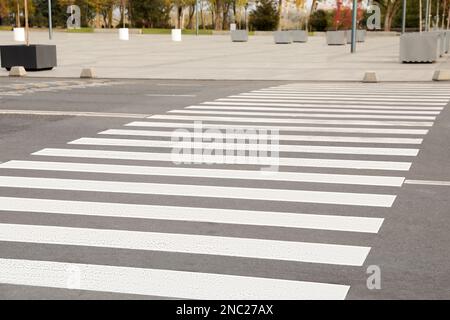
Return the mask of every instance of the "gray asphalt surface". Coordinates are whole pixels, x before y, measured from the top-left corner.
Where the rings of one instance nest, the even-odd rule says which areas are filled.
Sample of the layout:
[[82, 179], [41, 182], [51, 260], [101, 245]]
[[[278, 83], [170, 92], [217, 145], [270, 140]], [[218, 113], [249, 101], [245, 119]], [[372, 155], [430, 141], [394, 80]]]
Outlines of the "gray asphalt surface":
[[[450, 293], [450, 202], [450, 186], [439, 186], [407, 184], [397, 187], [362, 186], [348, 184], [224, 179], [112, 174], [8, 169], [0, 168], [0, 176], [12, 176], [138, 182], [300, 190], [355, 192], [398, 195], [392, 207], [383, 208], [377, 207], [270, 201], [116, 193], [0, 187], [0, 197], [11, 197], [89, 201], [269, 211], [366, 217], [380, 217], [385, 219], [378, 233], [367, 233], [197, 222], [39, 213], [0, 211], [0, 223], [157, 232], [322, 243], [371, 247], [370, 251], [362, 266], [354, 266], [158, 251], [150, 251], [52, 244], [0, 241], [0, 258], [51, 261], [197, 272], [350, 285], [346, 299], [450, 299]], [[288, 82], [256, 81], [104, 80], [83, 81], [66, 79], [16, 79], [0, 78], [0, 110], [20, 110], [21, 114], [0, 114], [0, 162], [14, 160], [55, 161], [130, 165], [177, 166], [168, 162], [54, 157], [30, 155], [45, 148], [104, 150], [168, 152], [165, 148], [71, 145], [66, 143], [82, 137], [97, 137], [98, 132], [109, 129], [153, 129], [122, 126], [133, 121], [148, 121], [143, 117], [164, 114], [169, 111], [259, 89], [288, 84]], [[290, 141], [285, 144], [339, 146], [421, 148], [417, 157], [378, 155], [328, 154], [281, 152], [281, 157], [397, 161], [412, 161], [412, 167], [408, 172], [304, 167], [280, 167], [280, 171], [396, 176], [403, 176], [409, 180], [450, 181], [450, 111], [448, 105], [437, 118], [421, 145], [314, 142]], [[71, 299], [158, 298], [162, 297], [8, 284], [0, 284], [0, 299]], [[366, 268], [375, 264], [381, 268], [381, 290], [368, 290]], [[199, 168], [230, 169], [230, 165], [190, 165]], [[253, 165], [233, 165], [232, 169], [254, 170], [259, 168]], [[58, 112], [88, 112], [97, 114], [74, 116]], [[52, 111], [55, 115], [38, 115], [38, 111]], [[436, 88], [447, 88], [450, 93], [450, 85], [436, 84]], [[363, 136], [363, 134], [333, 134], [341, 136]], [[344, 84], [330, 83], [330, 90]], [[154, 139], [149, 137], [125, 137], [131, 139]], [[101, 136], [101, 138], [125, 138], [118, 136]], [[296, 133], [300, 135], [314, 135], [318, 133]], [[356, 85], [347, 82], [349, 89]], [[173, 130], [168, 127], [156, 130]], [[319, 133], [326, 136], [334, 133]], [[359, 102], [355, 95], [353, 102]]]

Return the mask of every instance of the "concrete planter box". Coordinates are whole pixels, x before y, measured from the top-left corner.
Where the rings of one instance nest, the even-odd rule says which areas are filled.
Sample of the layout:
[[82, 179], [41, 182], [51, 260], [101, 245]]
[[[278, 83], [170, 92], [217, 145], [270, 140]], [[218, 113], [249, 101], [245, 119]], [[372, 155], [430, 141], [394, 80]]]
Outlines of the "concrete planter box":
[[246, 30], [234, 30], [230, 32], [232, 42], [247, 42], [248, 40], [248, 31]]
[[342, 30], [338, 31], [328, 31], [326, 32], [326, 36], [327, 44], [330, 45], [344, 45], [347, 43], [346, 32], [345, 30]]
[[432, 32], [426, 32], [422, 33], [409, 33], [403, 34], [400, 38], [400, 62], [433, 62], [439, 59], [441, 48], [441, 40], [439, 34]]
[[307, 42], [308, 38], [308, 32], [305, 30], [292, 30], [291, 33], [292, 41], [295, 42]]
[[28, 71], [50, 70], [57, 65], [56, 45], [6, 45], [4, 46], [0, 46], [1, 56], [1, 67], [5, 68], [9, 71], [14, 66], [23, 66]]
[[439, 55], [442, 56], [446, 53], [446, 36], [444, 31], [434, 31], [433, 33], [437, 34], [438, 35], [439, 43]]
[[[366, 30], [357, 30], [356, 35], [356, 42], [365, 42], [366, 32]], [[347, 30], [347, 43], [350, 44], [352, 40], [352, 32], [351, 30]]]
[[289, 31], [277, 31], [275, 32], [274, 33], [274, 40], [276, 44], [288, 44], [292, 43], [292, 39], [291, 32]]

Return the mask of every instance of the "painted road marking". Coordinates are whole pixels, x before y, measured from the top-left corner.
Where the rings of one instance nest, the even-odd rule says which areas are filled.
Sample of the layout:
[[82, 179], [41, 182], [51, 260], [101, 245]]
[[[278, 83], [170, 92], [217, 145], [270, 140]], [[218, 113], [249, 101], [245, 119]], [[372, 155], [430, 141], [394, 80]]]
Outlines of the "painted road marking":
[[424, 111], [431, 110], [443, 110], [445, 107], [425, 107], [403, 106], [391, 106], [369, 105], [361, 105], [341, 104], [319, 103], [314, 104], [308, 103], [279, 103], [275, 102], [267, 103], [256, 100], [242, 101], [235, 102], [234, 99], [226, 102], [216, 101], [205, 102], [201, 105], [226, 105], [249, 106], [268, 106], [291, 107], [309, 107], [318, 108], [316, 107], [325, 108], [346, 108], [363, 109], [396, 110], [420, 110]]
[[316, 112], [329, 112], [336, 113], [369, 114], [412, 114], [417, 115], [439, 115], [441, 111], [421, 111], [399, 110], [367, 110], [359, 109], [357, 110], [353, 109], [333, 108], [331, 111], [330, 108], [307, 108], [285, 107], [269, 107], [247, 106], [229, 105], [231, 106], [209, 106], [204, 104], [202, 105], [194, 105], [186, 107], [186, 109], [216, 110], [239, 110], [262, 111], [283, 111]]
[[70, 277], [73, 273], [75, 281], [79, 273], [80, 279], [78, 289], [82, 290], [168, 297], [191, 299], [217, 300], [246, 299], [255, 300], [259, 299], [270, 300], [297, 300], [301, 299], [314, 300], [318, 299], [331, 300], [344, 300], [350, 287], [345, 285], [263, 278], [170, 270], [152, 269], [99, 265], [77, 264], [58, 262], [6, 259], [0, 259], [0, 282], [17, 285], [59, 288], [71, 288]]
[[378, 105], [390, 105], [395, 106], [400, 105], [423, 106], [443, 106], [447, 103], [435, 102], [421, 102], [417, 103], [404, 101], [406, 102], [373, 101], [355, 101], [355, 99], [349, 100], [336, 99], [332, 99], [324, 100], [326, 99], [309, 98], [300, 98], [293, 97], [289, 98], [287, 97], [279, 98], [271, 97], [270, 99], [266, 97], [256, 96], [231, 96], [228, 98], [220, 98], [215, 101], [237, 101], [250, 102], [254, 101], [269, 102], [306, 102], [310, 103], [314, 102], [319, 103], [328, 103], [337, 104], [342, 103], [362, 105], [372, 105], [375, 103]]
[[268, 112], [246, 111], [228, 111], [206, 110], [192, 110], [177, 109], [168, 111], [168, 113], [193, 114], [202, 114], [225, 115], [239, 115], [262, 116], [296, 117], [313, 118], [351, 118], [372, 119], [398, 119], [421, 120], [434, 120], [437, 118], [434, 116], [429, 116], [391, 115], [365, 114], [361, 115], [355, 114], [344, 114], [322, 113], [317, 114], [315, 113], [306, 113], [284, 112]]
[[[338, 95], [322, 93], [318, 94], [304, 93], [297, 94], [283, 93], [240, 93], [242, 94], [229, 96], [230, 97], [257, 97], [266, 98], [264, 97], [273, 98], [294, 99], [299, 98], [307, 100], [312, 100], [319, 99], [327, 101], [328, 100], [349, 100], [353, 101], [355, 100], [355, 96], [349, 95]], [[421, 98], [417, 96], [415, 97], [388, 97], [384, 95], [380, 99], [379, 97], [380, 95], [371, 96], [364, 95], [364, 96], [356, 98], [359, 101], [376, 101], [374, 102], [383, 101], [390, 101], [409, 102], [413, 101], [418, 102], [439, 102], [444, 103], [449, 100], [446, 98]]]
[[263, 129], [285, 131], [316, 132], [328, 132], [351, 133], [385, 134], [427, 135], [428, 130], [424, 129], [408, 129], [386, 128], [349, 127], [334, 127], [306, 126], [308, 127], [300, 126], [281, 126], [263, 125], [259, 124], [255, 125], [235, 124], [221, 124], [193, 122], [167, 122], [145, 121], [135, 121], [124, 125], [126, 126], [139, 127], [177, 128], [194, 128], [199, 127], [203, 129], [213, 128], [218, 129], [226, 129], [228, 128], [236, 130], [245, 129]]
[[[237, 150], [260, 151], [266, 150], [267, 152], [272, 151], [288, 152], [309, 153], [350, 154], [354, 154], [396, 156], [417, 156], [419, 149], [405, 148], [389, 148], [353, 147], [325, 146], [307, 145], [272, 145], [269, 143], [264, 144], [252, 143], [224, 143], [218, 142], [211, 143], [175, 141], [159, 140], [116, 139], [98, 138], [88, 138], [84, 137], [67, 143], [69, 144], [84, 145], [98, 145], [117, 146], [140, 147], [171, 148], [189, 149], [193, 153], [193, 149], [213, 150], [217, 149], [224, 150]], [[182, 150], [176, 154], [183, 154]]]
[[139, 166], [119, 165], [84, 163], [62, 162], [26, 161], [13, 160], [0, 164], [0, 168], [9, 169], [34, 170], [59, 171], [68, 172], [84, 172], [97, 173], [120, 174], [164, 176], [202, 177], [206, 178], [229, 179], [239, 179], [277, 181], [343, 184], [402, 187], [404, 177], [361, 175], [336, 174], [314, 173], [288, 172], [268, 172], [257, 170], [244, 170], [189, 168], [171, 167], [161, 167]]
[[168, 206], [133, 204], [77, 201], [44, 199], [4, 197], [0, 197], [0, 210], [5, 211], [79, 215], [113, 217], [183, 221], [217, 223], [262, 226], [343, 231], [347, 232], [378, 233], [384, 219], [380, 218], [350, 216], [278, 212], [222, 209], [191, 207]]
[[293, 119], [271, 118], [238, 117], [208, 116], [191, 116], [169, 115], [152, 115], [147, 118], [154, 119], [174, 120], [209, 121], [238, 122], [261, 123], [290, 123], [313, 124], [343, 125], [356, 125], [379, 126], [401, 126], [424, 127], [431, 127], [434, 122], [412, 121], [392, 121], [382, 120], [378, 121], [362, 120], [334, 120], [312, 119]]
[[9, 110], [1, 109], [0, 114], [12, 114], [35, 115], [58, 116], [70, 116], [93, 117], [106, 117], [129, 118], [147, 118], [150, 114], [140, 114], [118, 113], [112, 113], [90, 112], [68, 111], [62, 111], [40, 110]]
[[409, 184], [426, 185], [445, 186], [450, 186], [450, 181], [441, 181], [423, 180], [413, 180], [409, 179], [404, 181], [404, 183]]
[[[261, 138], [261, 134], [253, 134], [245, 132], [241, 133], [225, 132], [226, 133], [214, 132], [195, 131], [191, 132], [179, 131], [175, 133], [171, 131], [141, 130], [113, 129], [109, 129], [98, 133], [98, 134], [111, 135], [136, 136], [166, 137], [179, 136], [183, 136], [197, 138], [203, 138], [207, 139], [212, 138], [241, 139], [256, 139]], [[388, 137], [367, 137], [345, 136], [332, 136], [298, 135], [277, 135], [280, 141], [309, 141], [332, 142], [363, 143], [403, 144], [421, 144], [424, 139]], [[269, 136], [272, 133], [268, 132]]]
[[123, 193], [136, 194], [153, 194], [171, 196], [205, 197], [270, 201], [278, 201], [332, 204], [382, 207], [391, 207], [396, 197], [396, 195], [335, 192], [257, 188], [231, 187], [178, 184], [128, 182], [88, 180], [66, 179], [42, 178], [7, 176], [0, 176], [0, 187], [57, 190], [65, 190], [99, 192]]
[[[339, 168], [361, 170], [365, 169], [372, 170], [378, 170], [409, 171], [411, 164], [410, 162], [362, 160], [327, 159], [305, 158], [277, 158], [275, 162], [273, 158], [267, 157], [224, 156], [216, 155], [212, 155], [199, 159], [187, 154], [184, 158], [180, 154], [179, 161], [188, 164], [202, 163], [206, 160], [211, 161], [207, 163], [240, 164], [244, 164], [265, 166], [269, 166], [275, 163], [279, 166], [298, 167], [312, 167]], [[97, 150], [87, 149], [68, 149], [46, 148], [31, 154], [39, 156], [64, 157], [107, 159], [125, 160], [148, 161], [173, 162], [174, 160], [171, 154], [167, 153], [134, 152], [124, 151]]]
[[200, 235], [154, 232], [81, 228], [16, 224], [6, 224], [0, 223], [0, 241], [85, 246], [139, 250], [187, 253], [262, 259], [354, 266], [362, 266], [370, 250], [368, 247], [317, 243], [258, 239]]

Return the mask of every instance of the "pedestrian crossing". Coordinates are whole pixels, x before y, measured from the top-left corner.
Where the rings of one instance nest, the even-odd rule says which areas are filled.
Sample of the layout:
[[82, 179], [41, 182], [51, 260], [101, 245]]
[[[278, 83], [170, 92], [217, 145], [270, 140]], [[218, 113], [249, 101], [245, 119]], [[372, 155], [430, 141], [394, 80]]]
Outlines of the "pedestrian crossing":
[[[242, 93], [154, 115], [116, 127], [102, 130], [94, 137], [80, 137], [63, 145], [45, 148], [32, 153], [27, 159], [13, 159], [0, 164], [0, 247], [11, 245], [10, 251], [0, 251], [0, 284], [132, 294], [159, 298], [222, 299], [345, 299], [355, 280], [365, 274], [365, 262], [388, 213], [395, 209], [395, 199], [429, 132], [444, 110], [450, 98], [449, 85], [393, 83], [383, 84], [313, 83], [292, 83]], [[36, 259], [35, 252], [41, 252], [42, 256]]]

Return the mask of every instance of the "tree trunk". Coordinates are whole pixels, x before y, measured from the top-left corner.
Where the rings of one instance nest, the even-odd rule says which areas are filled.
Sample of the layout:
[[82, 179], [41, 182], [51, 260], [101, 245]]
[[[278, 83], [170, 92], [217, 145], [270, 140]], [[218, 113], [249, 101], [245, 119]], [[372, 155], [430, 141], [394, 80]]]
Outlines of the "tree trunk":
[[283, 0], [278, 0], [278, 23], [277, 30], [280, 31], [282, 30], [282, 12], [283, 4]]
[[226, 30], [228, 26], [228, 15], [230, 7], [230, 3], [225, 3], [227, 4], [223, 4], [222, 17], [222, 30]]
[[384, 25], [384, 31], [390, 31], [392, 19], [392, 7], [389, 3], [386, 8], [385, 18]]
[[193, 6], [192, 4], [189, 8], [188, 24], [187, 28], [189, 29], [193, 29], [194, 28], [193, 23], [193, 19], [195, 11], [195, 3]]
[[26, 44], [28, 47], [29, 45], [29, 32], [28, 15], [28, 0], [24, 0], [24, 10], [25, 26]]
[[218, 0], [216, 2], [216, 4], [214, 16], [214, 29], [217, 30], [221, 30], [222, 25], [221, 22], [221, 15], [222, 1]]
[[399, 7], [400, 1], [398, 0], [389, 0], [389, 1], [386, 6], [386, 10], [384, 26], [384, 31], [391, 31], [392, 22], [395, 15]]
[[181, 23], [182, 15], [182, 11], [183, 9], [181, 5], [177, 7], [177, 20], [176, 27], [177, 29], [181, 29]]
[[204, 22], [204, 18], [203, 5], [201, 1], [200, 4], [201, 2], [200, 10], [199, 15], [200, 13], [200, 20], [202, 28], [202, 29], [206, 29]]
[[422, 13], [422, 0], [419, 0], [419, 31], [421, 34], [422, 30], [422, 18], [423, 20]]
[[436, 23], [436, 27], [439, 28], [439, 8], [440, 10], [439, 0], [437, 0], [436, 7], [436, 20], [435, 18]]
[[17, 9], [16, 14], [16, 27], [19, 28], [20, 28], [20, 9], [19, 0], [16, 0], [16, 5]]
[[446, 25], [447, 31], [450, 27], [450, 8], [448, 8], [447, 23], [447, 27]]
[[445, 25], [445, 12], [447, 8], [447, 0], [444, 0], [444, 3], [442, 15], [442, 29], [444, 29]]

